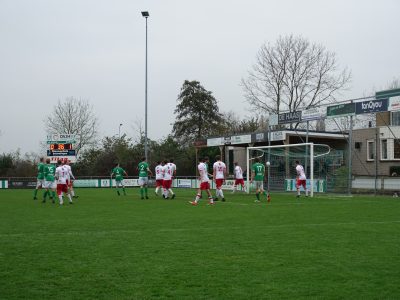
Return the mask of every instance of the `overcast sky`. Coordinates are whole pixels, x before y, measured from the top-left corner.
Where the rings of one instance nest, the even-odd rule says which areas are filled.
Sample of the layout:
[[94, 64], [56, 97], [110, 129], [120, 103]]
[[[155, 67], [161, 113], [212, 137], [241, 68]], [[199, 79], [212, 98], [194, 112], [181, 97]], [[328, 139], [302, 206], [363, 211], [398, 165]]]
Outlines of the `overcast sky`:
[[148, 101], [149, 105], [148, 134], [151, 139], [160, 139], [171, 132], [177, 96], [184, 80], [197, 80], [217, 98], [221, 111], [233, 110], [242, 117], [249, 115], [240, 82], [255, 61], [255, 56], [263, 43], [273, 42], [281, 35], [294, 34], [303, 36], [313, 42], [322, 44], [335, 53], [341, 66], [350, 68], [352, 75], [351, 89], [343, 94], [343, 99], [359, 97], [383, 87], [394, 78], [400, 78], [400, 40], [399, 23], [400, 1], [394, 0], [367, 1], [341, 0], [330, 1], [312, 0], [254, 0], [244, 1], [222, 0], [37, 0], [0, 0], [0, 153], [21, 149], [22, 153], [41, 149], [39, 143], [46, 138], [43, 119], [51, 113], [56, 102], [70, 96], [90, 100], [99, 119], [101, 136], [118, 134], [118, 127], [122, 122], [121, 132], [136, 137], [135, 128], [138, 121], [144, 122], [145, 34], [145, 21], [140, 12], [147, 9], [150, 14], [148, 21], [148, 66], [149, 70]]

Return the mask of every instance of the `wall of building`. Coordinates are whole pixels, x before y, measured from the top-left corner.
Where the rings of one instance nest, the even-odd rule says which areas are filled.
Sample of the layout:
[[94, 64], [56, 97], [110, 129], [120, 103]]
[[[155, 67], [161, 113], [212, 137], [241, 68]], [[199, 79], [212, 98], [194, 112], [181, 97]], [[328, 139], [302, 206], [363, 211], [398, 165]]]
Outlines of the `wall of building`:
[[[352, 172], [354, 176], [375, 176], [376, 168], [375, 160], [368, 160], [367, 155], [367, 141], [370, 140], [376, 141], [376, 128], [368, 128], [364, 129], [353, 130], [352, 160]], [[390, 129], [386, 126], [382, 127], [378, 127], [378, 146], [377, 153], [378, 163], [377, 170], [378, 176], [391, 176], [390, 171], [391, 166], [400, 166], [400, 160], [390, 159], [382, 159], [381, 152], [381, 139], [393, 139], [396, 137], [400, 138], [400, 126], [391, 126]], [[393, 140], [388, 140], [388, 156], [393, 158], [393, 147], [394, 143]], [[356, 148], [356, 143], [359, 143], [359, 148]]]
[[236, 162], [242, 167], [243, 171], [246, 169], [246, 148], [242, 147], [226, 146], [225, 149], [225, 157], [224, 161], [226, 165], [229, 174], [233, 176], [233, 171], [234, 167], [233, 163]]
[[378, 127], [381, 126], [385, 126], [389, 124], [390, 124], [390, 112], [388, 111], [386, 112], [384, 112], [376, 113], [376, 124]]

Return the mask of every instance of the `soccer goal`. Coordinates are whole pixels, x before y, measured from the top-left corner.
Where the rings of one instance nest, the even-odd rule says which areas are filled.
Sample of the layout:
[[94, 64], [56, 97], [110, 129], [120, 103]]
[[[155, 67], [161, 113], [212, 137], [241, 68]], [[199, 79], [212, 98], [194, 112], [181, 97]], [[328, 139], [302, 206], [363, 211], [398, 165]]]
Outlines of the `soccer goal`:
[[247, 175], [247, 191], [250, 191], [251, 167], [257, 159], [266, 166], [265, 188], [268, 192], [272, 190], [281, 191], [293, 190], [296, 176], [295, 162], [298, 161], [304, 168], [307, 179], [307, 187], [312, 198], [315, 190], [315, 183], [320, 183], [315, 181], [315, 175], [323, 174], [324, 162], [324, 158], [330, 153], [331, 149], [328, 145], [322, 144], [304, 143], [298, 144], [279, 145], [269, 146], [247, 147]]

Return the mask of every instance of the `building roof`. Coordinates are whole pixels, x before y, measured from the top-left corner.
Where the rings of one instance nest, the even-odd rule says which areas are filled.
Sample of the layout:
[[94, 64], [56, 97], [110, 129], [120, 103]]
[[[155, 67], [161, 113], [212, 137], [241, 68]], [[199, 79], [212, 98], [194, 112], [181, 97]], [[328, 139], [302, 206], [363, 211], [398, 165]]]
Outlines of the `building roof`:
[[[200, 147], [207, 147], [227, 145], [245, 145], [253, 143], [259, 143], [268, 142], [268, 132], [264, 131], [265, 132], [245, 133], [222, 136], [215, 136], [209, 137], [205, 139], [195, 141], [193, 146]], [[286, 137], [294, 136], [307, 137], [307, 131], [303, 129], [284, 129], [282, 130], [274, 130], [270, 132], [271, 136], [271, 142], [282, 141], [286, 140]], [[329, 131], [322, 131], [308, 130], [308, 136], [314, 138], [341, 140], [344, 140], [348, 138], [348, 133]]]

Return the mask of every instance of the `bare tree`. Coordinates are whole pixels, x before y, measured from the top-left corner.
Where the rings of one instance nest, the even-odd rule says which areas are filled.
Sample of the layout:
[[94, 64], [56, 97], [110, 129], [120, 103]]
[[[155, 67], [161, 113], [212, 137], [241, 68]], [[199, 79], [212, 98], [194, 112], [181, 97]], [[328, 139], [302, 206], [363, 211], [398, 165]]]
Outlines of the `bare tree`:
[[252, 110], [257, 111], [261, 110], [272, 113], [278, 113], [281, 111], [294, 111], [300, 108], [307, 108], [320, 105], [334, 100], [338, 93], [347, 87], [351, 77], [350, 72], [345, 69], [340, 71], [338, 65], [335, 54], [326, 50], [324, 46], [310, 43], [306, 38], [291, 36], [281, 37], [276, 41], [275, 45], [268, 44], [264, 44], [261, 48], [257, 56], [257, 60], [248, 74], [248, 78], [241, 81], [245, 97], [250, 105]]
[[87, 100], [77, 99], [73, 97], [69, 97], [62, 101], [58, 101], [57, 105], [54, 106], [53, 113], [45, 118], [45, 126], [48, 134], [54, 134], [58, 133], [69, 134], [75, 134], [77, 138], [76, 151], [78, 155], [80, 150], [86, 146], [95, 144], [97, 133], [98, 120], [94, 113], [93, 108]]
[[131, 125], [131, 129], [134, 131], [135, 135], [133, 139], [133, 140], [135, 144], [142, 143], [144, 139], [144, 131], [142, 121], [142, 119], [135, 119]]
[[266, 130], [267, 126], [267, 121], [264, 115], [258, 115], [248, 116], [243, 119], [240, 118], [234, 111], [222, 112], [223, 126], [223, 130], [219, 133], [224, 134], [232, 134], [247, 133], [261, 131]]
[[395, 89], [400, 88], [400, 78], [396, 78], [394, 77], [387, 85], [387, 89]]

